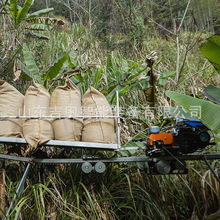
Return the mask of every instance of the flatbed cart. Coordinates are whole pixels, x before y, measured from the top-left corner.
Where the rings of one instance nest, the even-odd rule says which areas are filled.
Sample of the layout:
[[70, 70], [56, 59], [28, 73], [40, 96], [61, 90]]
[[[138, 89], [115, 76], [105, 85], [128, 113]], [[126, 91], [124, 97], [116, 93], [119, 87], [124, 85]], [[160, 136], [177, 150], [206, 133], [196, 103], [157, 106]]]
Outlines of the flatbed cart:
[[[26, 168], [19, 185], [17, 189], [14, 197], [7, 212], [5, 219], [8, 217], [13, 206], [17, 201], [21, 194], [23, 190], [25, 182], [29, 172], [31, 165], [36, 164], [44, 164], [48, 165], [53, 164], [82, 164], [82, 171], [85, 173], [90, 173], [93, 169], [99, 173], [103, 173], [106, 168], [106, 164], [113, 163], [140, 162], [146, 162], [150, 164], [149, 169], [149, 174], [157, 174], [161, 175], [166, 174], [175, 174], [180, 173], [182, 174], [187, 173], [187, 170], [185, 162], [187, 160], [204, 160], [207, 164], [217, 179], [218, 177], [213, 170], [207, 160], [220, 159], [220, 153], [212, 154], [205, 154], [183, 155], [179, 155], [149, 156], [145, 156], [146, 146], [134, 147], [129, 147], [123, 148], [120, 144], [120, 125], [119, 102], [119, 96], [116, 90], [116, 116], [107, 116], [103, 118], [115, 118], [117, 121], [117, 144], [103, 143], [95, 143], [74, 141], [65, 141], [51, 140], [42, 145], [44, 146], [53, 147], [58, 147], [76, 149], [86, 149], [102, 151], [111, 151], [116, 153], [116, 154], [122, 151], [139, 150], [143, 150], [143, 155], [139, 156], [128, 156], [105, 158], [99, 158], [95, 156], [84, 156], [81, 158], [58, 158], [54, 159], [46, 158], [38, 158], [15, 156], [3, 154], [0, 154], [0, 159], [7, 160], [17, 161], [27, 163]], [[16, 146], [23, 145], [27, 145], [25, 138], [0, 137], [0, 142], [4, 145]], [[72, 118], [95, 118], [90, 116], [76, 116], [72, 117]], [[8, 118], [8, 117], [0, 117], [1, 119]], [[28, 117], [29, 119], [38, 117]], [[25, 116], [21, 116], [20, 118], [25, 118]], [[17, 118], [19, 117], [9, 117], [11, 118]], [[98, 116], [99, 119], [103, 117]], [[67, 118], [71, 118], [71, 117], [64, 117]]]

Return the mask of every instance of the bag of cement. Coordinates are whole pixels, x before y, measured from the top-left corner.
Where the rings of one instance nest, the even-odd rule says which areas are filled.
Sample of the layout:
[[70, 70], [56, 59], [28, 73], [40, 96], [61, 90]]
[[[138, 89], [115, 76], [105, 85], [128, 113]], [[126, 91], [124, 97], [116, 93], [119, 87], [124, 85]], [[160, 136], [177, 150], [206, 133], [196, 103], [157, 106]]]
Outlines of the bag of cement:
[[82, 116], [81, 97], [80, 91], [76, 85], [71, 81], [67, 78], [64, 86], [57, 87], [54, 91], [51, 97], [50, 110], [50, 115], [58, 117], [58, 119], [53, 120], [52, 124], [54, 132], [55, 138], [55, 140], [74, 141], [80, 141], [81, 139], [82, 130], [83, 126], [83, 119], [59, 119], [59, 115], [60, 116], [72, 117], [77, 116]]
[[[116, 143], [116, 137], [114, 125], [115, 123], [113, 118], [84, 118], [84, 125], [82, 135], [82, 141], [87, 142], [108, 143]], [[83, 96], [82, 101], [83, 115], [86, 116], [111, 116], [113, 115], [112, 110], [107, 100], [104, 95], [92, 87], [90, 87]]]
[[[24, 97], [19, 91], [9, 84], [3, 80], [0, 80], [0, 116], [22, 116], [23, 112]], [[1, 119], [0, 122], [0, 136], [11, 137], [18, 137], [18, 138], [22, 137], [22, 120], [20, 119]]]
[[[46, 89], [41, 85], [36, 83], [33, 83], [33, 85], [29, 87], [27, 91], [26, 92], [24, 102], [24, 116], [30, 117], [31, 116], [41, 117], [44, 116], [49, 116], [49, 111], [50, 95]], [[28, 150], [35, 150], [37, 147], [50, 140], [53, 139], [53, 131], [51, 123], [52, 122], [48, 119], [28, 119], [28, 118], [24, 120], [23, 127], [23, 134], [27, 142], [31, 147], [32, 148]]]

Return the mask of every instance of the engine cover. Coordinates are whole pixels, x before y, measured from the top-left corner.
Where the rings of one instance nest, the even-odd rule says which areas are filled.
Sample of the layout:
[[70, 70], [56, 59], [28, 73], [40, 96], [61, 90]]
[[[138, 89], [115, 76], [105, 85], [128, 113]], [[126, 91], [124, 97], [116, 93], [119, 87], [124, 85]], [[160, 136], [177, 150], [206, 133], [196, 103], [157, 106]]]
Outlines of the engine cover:
[[183, 124], [178, 125], [175, 129], [173, 133], [174, 141], [173, 145], [175, 146], [179, 146], [182, 154], [192, 153], [199, 149], [203, 149], [204, 148], [210, 144], [210, 134], [208, 133], [209, 129], [204, 125], [200, 122], [195, 124], [196, 123], [183, 122]]
[[151, 134], [147, 137], [149, 137], [148, 141], [148, 145], [151, 146], [153, 146], [154, 143], [152, 142], [157, 141], [163, 141], [163, 145], [172, 145], [173, 141], [173, 135], [170, 133], [158, 133], [156, 134]]

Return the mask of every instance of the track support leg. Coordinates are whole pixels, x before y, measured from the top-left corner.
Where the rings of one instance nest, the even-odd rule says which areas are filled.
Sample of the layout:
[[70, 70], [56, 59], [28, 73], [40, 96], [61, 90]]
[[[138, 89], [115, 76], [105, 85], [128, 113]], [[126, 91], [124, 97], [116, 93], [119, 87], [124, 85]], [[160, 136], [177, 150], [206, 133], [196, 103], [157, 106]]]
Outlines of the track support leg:
[[207, 165], [214, 176], [219, 183], [220, 183], [220, 179], [217, 174], [216, 174], [214, 170], [208, 161], [206, 157], [204, 157], [204, 160]]
[[26, 179], [29, 172], [29, 170], [31, 165], [29, 162], [28, 164], [23, 175], [18, 187], [16, 191], [16, 193], [13, 199], [7, 212], [5, 218], [5, 220], [7, 220], [8, 217], [10, 213], [14, 203], [17, 203], [17, 201], [20, 197], [23, 190]]

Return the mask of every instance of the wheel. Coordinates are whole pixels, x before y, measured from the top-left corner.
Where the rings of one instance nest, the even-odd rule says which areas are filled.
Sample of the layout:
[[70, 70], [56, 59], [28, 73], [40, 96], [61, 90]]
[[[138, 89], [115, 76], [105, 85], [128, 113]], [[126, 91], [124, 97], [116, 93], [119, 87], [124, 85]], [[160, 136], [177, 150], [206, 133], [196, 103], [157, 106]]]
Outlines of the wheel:
[[93, 168], [91, 164], [92, 163], [86, 162], [84, 162], [81, 167], [82, 171], [85, 173], [90, 173], [91, 172]]
[[96, 172], [101, 173], [103, 173], [106, 169], [106, 165], [102, 162], [98, 162], [95, 164], [95, 168]]
[[158, 173], [161, 174], [168, 174], [171, 170], [171, 166], [169, 162], [164, 160], [162, 160], [158, 161], [155, 165], [155, 168]]

